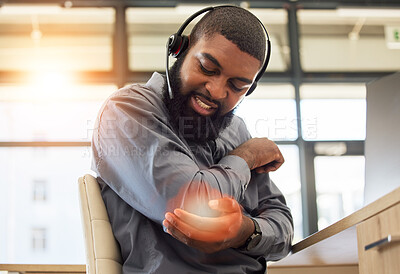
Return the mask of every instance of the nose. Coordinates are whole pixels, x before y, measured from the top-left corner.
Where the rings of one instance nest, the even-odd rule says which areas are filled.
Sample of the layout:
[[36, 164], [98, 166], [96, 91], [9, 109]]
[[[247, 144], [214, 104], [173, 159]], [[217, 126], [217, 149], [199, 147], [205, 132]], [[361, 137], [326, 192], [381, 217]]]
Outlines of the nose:
[[205, 87], [208, 91], [210, 94], [211, 98], [216, 100], [223, 99], [227, 97], [227, 92], [225, 82], [222, 78], [219, 78], [215, 77], [214, 79], [210, 79], [205, 85]]

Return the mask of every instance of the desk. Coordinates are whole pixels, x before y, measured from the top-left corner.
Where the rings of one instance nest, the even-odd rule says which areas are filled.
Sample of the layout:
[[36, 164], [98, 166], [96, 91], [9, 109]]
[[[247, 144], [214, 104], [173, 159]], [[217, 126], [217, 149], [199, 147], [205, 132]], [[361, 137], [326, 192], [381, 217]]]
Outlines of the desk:
[[0, 271], [6, 271], [14, 273], [19, 273], [26, 274], [30, 273], [41, 274], [57, 273], [70, 274], [77, 274], [77, 273], [81, 274], [86, 273], [86, 265], [57, 265], [53, 264], [49, 265], [33, 264], [0, 264]]
[[[278, 262], [268, 265], [268, 273], [273, 274], [308, 273], [306, 274], [319, 273], [335, 273], [348, 274], [359, 273], [359, 268], [361, 273], [369, 273], [368, 267], [364, 266], [370, 258], [364, 260], [364, 252], [363, 234], [371, 232], [364, 232], [366, 224], [368, 228], [373, 225], [367, 222], [374, 221], [374, 218], [379, 218], [390, 210], [395, 212], [389, 212], [393, 218], [383, 216], [383, 218], [390, 220], [394, 229], [393, 233], [400, 235], [400, 187], [393, 191], [359, 210], [324, 229], [308, 237], [294, 245], [290, 255]], [[384, 273], [400, 273], [400, 260], [393, 260], [397, 261], [395, 265], [391, 267], [391, 271]], [[399, 245], [396, 243], [395, 252], [399, 252]], [[379, 220], [376, 220], [377, 223], [385, 223]], [[377, 240], [383, 236], [377, 235]], [[384, 229], [375, 229], [379, 231], [384, 231]], [[359, 256], [363, 259], [359, 261]]]

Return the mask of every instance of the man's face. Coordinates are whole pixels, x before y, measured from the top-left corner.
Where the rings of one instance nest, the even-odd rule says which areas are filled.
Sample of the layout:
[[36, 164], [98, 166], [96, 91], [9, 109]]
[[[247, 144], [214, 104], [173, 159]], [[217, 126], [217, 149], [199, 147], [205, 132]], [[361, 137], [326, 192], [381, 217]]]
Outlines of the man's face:
[[191, 110], [202, 116], [211, 116], [217, 112], [221, 115], [225, 115], [236, 107], [243, 98], [253, 82], [260, 67], [260, 61], [247, 53], [243, 52], [233, 43], [220, 34], [216, 34], [208, 39], [200, 39], [188, 52], [180, 70], [181, 82], [182, 86], [180, 92], [184, 95], [190, 95], [187, 107]]
[[170, 114], [172, 122], [179, 130], [186, 139], [202, 142], [216, 139], [221, 131], [229, 124], [232, 118], [234, 109], [244, 97], [251, 85], [260, 67], [260, 61], [241, 50], [234, 44], [221, 35], [217, 34], [207, 39], [201, 39], [178, 59], [170, 71], [171, 86], [174, 94], [174, 100], [164, 99]]

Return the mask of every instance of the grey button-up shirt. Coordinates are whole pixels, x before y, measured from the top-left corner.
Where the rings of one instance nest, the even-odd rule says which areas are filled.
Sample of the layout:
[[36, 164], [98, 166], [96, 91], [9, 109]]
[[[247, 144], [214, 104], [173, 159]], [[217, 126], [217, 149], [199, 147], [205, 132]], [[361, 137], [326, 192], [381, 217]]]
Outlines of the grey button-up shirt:
[[[92, 144], [93, 154], [92, 169], [97, 173], [114, 234], [120, 245], [123, 262], [123, 273], [264, 273], [266, 269], [266, 261], [279, 259], [288, 254], [293, 234], [292, 216], [283, 196], [267, 174], [259, 174], [250, 171], [245, 161], [240, 157], [226, 154], [251, 137], [243, 121], [235, 116], [230, 126], [225, 129], [216, 140], [205, 145], [190, 144], [176, 132], [169, 122], [169, 115], [161, 98], [164, 77], [155, 72], [146, 85], [135, 84], [121, 89], [112, 94], [102, 106], [97, 119]], [[196, 192], [214, 200], [215, 189], [220, 193], [231, 196], [239, 202], [245, 214], [256, 219], [260, 225], [262, 232], [262, 240], [255, 248], [247, 252], [231, 248], [211, 254], [206, 254], [188, 246], [175, 239], [163, 230], [162, 223], [165, 213], [177, 207], [188, 208], [188, 199], [196, 199]]]

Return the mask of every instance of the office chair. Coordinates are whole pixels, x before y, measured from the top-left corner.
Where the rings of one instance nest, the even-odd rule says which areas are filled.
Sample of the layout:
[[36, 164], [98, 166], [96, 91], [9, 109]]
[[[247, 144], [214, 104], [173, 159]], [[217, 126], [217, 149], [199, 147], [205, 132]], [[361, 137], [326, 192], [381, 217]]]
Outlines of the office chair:
[[81, 209], [81, 213], [84, 231], [86, 258], [86, 273], [91, 274], [122, 274], [122, 261], [119, 246], [113, 235], [110, 222], [108, 216], [105, 205], [101, 196], [99, 184], [93, 176], [87, 174], [78, 179], [79, 190], [79, 194]]

